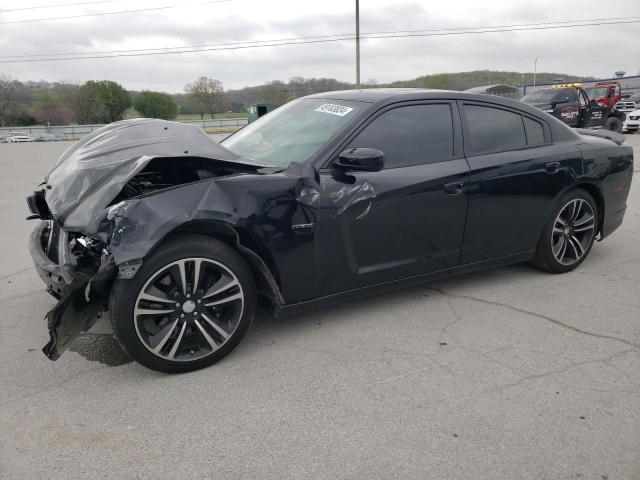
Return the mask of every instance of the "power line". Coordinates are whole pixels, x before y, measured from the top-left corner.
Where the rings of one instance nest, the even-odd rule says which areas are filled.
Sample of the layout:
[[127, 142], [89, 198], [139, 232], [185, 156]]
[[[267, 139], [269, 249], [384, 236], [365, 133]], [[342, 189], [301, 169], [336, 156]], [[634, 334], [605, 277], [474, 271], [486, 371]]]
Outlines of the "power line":
[[41, 9], [50, 9], [54, 8], [71, 6], [88, 5], [108, 3], [118, 2], [124, 0], [95, 0], [97, 1], [79, 2], [67, 3], [63, 4], [49, 5], [43, 5], [37, 6], [25, 7], [6, 9], [0, 9], [0, 13], [7, 12], [21, 11]]
[[[322, 35], [305, 37], [289, 37], [273, 39], [236, 42], [214, 43], [195, 45], [132, 49], [107, 50], [86, 52], [56, 52], [37, 54], [9, 55], [0, 55], [0, 59], [64, 56], [73, 56], [107, 54], [162, 51], [188, 49], [197, 49], [210, 47], [240, 45], [290, 41], [299, 40], [309, 40], [339, 37], [349, 37], [344, 40], [351, 40], [354, 33]], [[606, 22], [620, 20], [640, 20], [640, 16], [633, 16], [629, 17], [615, 17], [566, 21], [543, 22], [469, 27], [451, 27], [435, 29], [402, 30], [390, 31], [363, 32], [362, 35], [398, 34], [403, 33], [462, 31], [537, 26], [571, 24], [581, 24], [585, 22]]]
[[[183, 7], [191, 5], [177, 4], [179, 5], [173, 5], [126, 10], [107, 12], [103, 12], [87, 14], [82, 14], [66, 16], [51, 17], [19, 20], [7, 21], [0, 22], [0, 25], [27, 23], [40, 22], [56, 20], [63, 20], [90, 17], [115, 15], [153, 11], [165, 10]], [[212, 0], [210, 1], [198, 2], [194, 5], [214, 4], [234, 1], [232, 0]]]
[[[219, 46], [226, 46], [252, 44], [258, 44], [266, 42], [280, 42], [296, 40], [307, 40], [350, 36], [353, 34], [347, 33], [343, 34], [339, 34], [323, 35], [307, 37], [288, 37], [276, 39], [235, 42], [211, 43], [207, 44], [183, 46], [163, 47], [136, 49], [112, 50], [84, 52], [72, 52], [50, 53], [38, 54], [18, 55], [0, 56], [0, 59], [15, 58], [23, 58], [76, 55], [90, 55], [103, 54], [122, 53], [145, 52], [163, 51], [185, 49], [187, 48], [192, 49]], [[180, 53], [179, 51], [174, 53]]]
[[[59, 58], [34, 58], [19, 60], [0, 60], [0, 63], [21, 63], [51, 61], [60, 61], [90, 59], [133, 57], [217, 51], [229, 51], [253, 48], [337, 42], [356, 39], [353, 34], [346, 34], [339, 38], [310, 37], [315, 40], [305, 40], [309, 37], [292, 38], [291, 41], [261, 41], [271, 43], [244, 42], [231, 46], [217, 46], [204, 48], [182, 47], [188, 49], [177, 51], [149, 51], [145, 53], [127, 53], [107, 55], [82, 54], [88, 56], [71, 56]], [[433, 31], [426, 33], [414, 33], [384, 32], [362, 35], [361, 38], [366, 39], [425, 37], [459, 35], [529, 31], [596, 26], [640, 23], [640, 17], [625, 17], [635, 20], [619, 21], [603, 21], [575, 24], [548, 25], [535, 27], [526, 27], [514, 26], [514, 28], [496, 27], [476, 27], [477, 31], [471, 31], [463, 29], [456, 31], [452, 28], [445, 31]]]

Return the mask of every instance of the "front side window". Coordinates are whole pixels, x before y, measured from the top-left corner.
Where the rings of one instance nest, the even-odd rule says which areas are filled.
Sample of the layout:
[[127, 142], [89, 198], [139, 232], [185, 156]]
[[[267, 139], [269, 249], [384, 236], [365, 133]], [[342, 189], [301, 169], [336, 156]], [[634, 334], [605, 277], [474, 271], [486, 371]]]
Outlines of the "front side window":
[[465, 137], [470, 145], [471, 152], [476, 154], [514, 150], [526, 147], [527, 143], [524, 126], [521, 115], [519, 114], [497, 108], [466, 104], [463, 108], [469, 132], [465, 132]]
[[451, 108], [449, 104], [428, 104], [424, 105], [414, 105], [395, 108], [380, 115], [362, 130], [350, 144], [350, 147], [371, 148], [377, 149], [383, 152], [385, 157], [385, 169], [403, 167], [449, 160], [453, 157], [453, 128]]
[[370, 104], [364, 102], [321, 99], [300, 99], [288, 103], [255, 121], [221, 143], [235, 154], [273, 166], [286, 168], [293, 162], [304, 162], [310, 159], [334, 136], [354, 119], [363, 110]]

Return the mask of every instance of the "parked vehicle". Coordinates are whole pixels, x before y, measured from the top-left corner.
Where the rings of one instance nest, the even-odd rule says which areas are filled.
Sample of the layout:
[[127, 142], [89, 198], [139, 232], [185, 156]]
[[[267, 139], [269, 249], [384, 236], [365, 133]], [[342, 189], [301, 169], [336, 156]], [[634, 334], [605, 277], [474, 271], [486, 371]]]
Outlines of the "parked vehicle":
[[189, 371], [212, 364], [229, 353], [245, 334], [259, 303], [274, 315], [293, 314], [374, 293], [454, 275], [519, 262], [529, 262], [552, 274], [571, 271], [585, 260], [596, 238], [604, 239], [622, 224], [633, 171], [633, 151], [621, 135], [609, 131], [575, 130], [537, 108], [501, 97], [454, 92], [406, 89], [374, 89], [317, 94], [293, 101], [255, 121], [218, 145], [194, 125], [147, 119], [116, 122], [91, 133], [64, 152], [42, 187], [27, 199], [33, 218], [43, 219], [31, 235], [30, 248], [37, 272], [59, 302], [47, 315], [51, 339], [43, 352], [55, 361], [79, 332], [90, 328], [99, 313], [109, 316], [116, 336], [133, 359], [150, 368], [166, 372]]
[[34, 141], [34, 137], [25, 133], [26, 132], [9, 132], [9, 133], [6, 138], [8, 143], [19, 143], [32, 142]]
[[621, 111], [625, 113], [629, 113], [640, 107], [640, 93], [637, 92], [633, 94], [623, 97], [620, 101], [616, 103], [616, 109]]
[[61, 140], [60, 136], [52, 134], [44, 133], [46, 134], [41, 134], [37, 135], [34, 139], [34, 141], [39, 142], [52, 142], [59, 141]]
[[640, 108], [630, 112], [626, 115], [626, 119], [623, 125], [623, 131], [629, 133], [633, 133], [637, 132], [640, 128]]
[[588, 97], [599, 104], [607, 107], [613, 109], [620, 100], [621, 98], [621, 86], [619, 82], [615, 81], [609, 81], [605, 82], [601, 82], [595, 83], [595, 85], [591, 87], [583, 87]]
[[625, 119], [625, 114], [617, 110], [591, 100], [584, 89], [579, 84], [561, 84], [531, 92], [520, 99], [521, 102], [534, 106], [559, 119], [569, 126], [575, 128], [604, 129], [621, 132], [623, 123]]

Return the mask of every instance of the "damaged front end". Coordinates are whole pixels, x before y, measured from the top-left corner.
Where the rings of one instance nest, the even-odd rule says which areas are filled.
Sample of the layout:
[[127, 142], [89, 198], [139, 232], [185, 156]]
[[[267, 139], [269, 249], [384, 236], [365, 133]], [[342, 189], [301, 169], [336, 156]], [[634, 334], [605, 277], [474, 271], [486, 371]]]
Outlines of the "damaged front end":
[[88, 330], [106, 309], [110, 287], [117, 274], [117, 268], [109, 251], [104, 244], [88, 237], [77, 235], [71, 237], [54, 222], [51, 220], [42, 222], [31, 234], [30, 249], [36, 271], [47, 287], [47, 291], [59, 301], [46, 315], [50, 340], [42, 350], [50, 360], [57, 360], [79, 333]]
[[[42, 220], [30, 237], [30, 251], [38, 274], [45, 284], [48, 292], [59, 301], [46, 315], [50, 339], [43, 351], [48, 358], [56, 361], [78, 334], [89, 329], [108, 308], [110, 290], [117, 277], [125, 278], [133, 276], [140, 265], [142, 256], [154, 246], [152, 235], [159, 226], [136, 217], [135, 229], [127, 221], [126, 211], [144, 203], [141, 198], [188, 184], [201, 184], [217, 178], [252, 173], [269, 166], [237, 156], [212, 140], [197, 126], [149, 119], [140, 119], [107, 125], [79, 141], [63, 154], [38, 191], [27, 197], [27, 203], [32, 215], [27, 218]], [[169, 205], [165, 220], [187, 215], [194, 198], [187, 203]]]

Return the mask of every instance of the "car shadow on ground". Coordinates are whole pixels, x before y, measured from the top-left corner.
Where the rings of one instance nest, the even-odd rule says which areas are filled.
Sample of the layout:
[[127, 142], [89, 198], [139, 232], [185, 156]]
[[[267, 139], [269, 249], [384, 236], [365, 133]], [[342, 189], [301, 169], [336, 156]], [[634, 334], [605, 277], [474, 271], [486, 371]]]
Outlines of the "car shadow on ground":
[[[276, 318], [261, 310], [258, 311], [255, 319], [246, 337], [229, 359], [250, 352], [252, 347], [258, 344], [278, 343], [278, 339], [291, 334], [294, 330], [298, 332], [306, 330], [318, 325], [331, 326], [338, 323], [343, 324], [355, 318], [360, 318], [371, 310], [379, 310], [387, 307], [391, 304], [401, 305], [418, 296], [429, 297], [431, 293], [444, 291], [464, 285], [471, 288], [489, 282], [497, 284], [508, 283], [527, 275], [547, 275], [524, 263], [485, 271], [461, 275], [444, 280], [428, 282], [416, 286], [391, 290], [387, 293], [378, 294], [295, 315]], [[102, 331], [90, 330], [79, 335], [69, 349], [88, 360], [98, 362], [111, 367], [119, 366], [134, 362], [124, 350], [110, 331]]]

